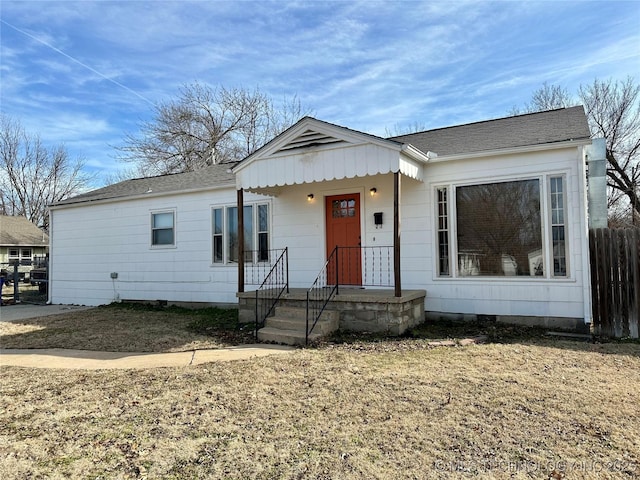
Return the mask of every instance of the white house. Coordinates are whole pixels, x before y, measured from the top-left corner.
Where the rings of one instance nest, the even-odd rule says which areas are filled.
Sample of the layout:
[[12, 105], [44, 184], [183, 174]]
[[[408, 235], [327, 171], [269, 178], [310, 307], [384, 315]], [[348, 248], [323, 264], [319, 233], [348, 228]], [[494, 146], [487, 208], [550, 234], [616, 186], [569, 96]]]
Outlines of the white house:
[[29, 273], [31, 269], [38, 265], [40, 261], [44, 261], [49, 245], [49, 236], [25, 217], [0, 215], [0, 270], [8, 272], [9, 276], [13, 273], [14, 265], [18, 265], [18, 273], [21, 279], [29, 281]]
[[[583, 107], [573, 107], [427, 131], [385, 139], [306, 117], [238, 164], [219, 164], [197, 172], [125, 181], [50, 206], [50, 302], [95, 305], [125, 300], [234, 304], [250, 296], [272, 266], [280, 250], [287, 248], [288, 288], [307, 290], [325, 267], [324, 285], [340, 284], [358, 288], [361, 296], [385, 290], [388, 297], [411, 297], [410, 303], [419, 297], [422, 315], [493, 316], [503, 319], [577, 328], [591, 321], [587, 230], [587, 153], [592, 143]], [[324, 267], [336, 245], [340, 247], [339, 262]], [[353, 322], [366, 329], [363, 319]]]

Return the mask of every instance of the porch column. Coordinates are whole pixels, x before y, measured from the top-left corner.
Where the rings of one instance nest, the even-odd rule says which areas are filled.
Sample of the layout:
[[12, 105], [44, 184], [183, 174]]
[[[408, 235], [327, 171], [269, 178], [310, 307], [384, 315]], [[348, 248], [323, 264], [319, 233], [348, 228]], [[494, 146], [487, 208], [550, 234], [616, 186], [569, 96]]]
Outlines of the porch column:
[[237, 189], [237, 204], [238, 226], [237, 239], [238, 237], [238, 293], [244, 292], [244, 285], [245, 281], [244, 274], [244, 214], [243, 193], [243, 189]]
[[400, 244], [400, 192], [401, 190], [400, 171], [394, 173], [394, 236], [393, 240], [394, 252], [394, 293], [396, 297], [400, 297], [402, 295], [401, 291]]

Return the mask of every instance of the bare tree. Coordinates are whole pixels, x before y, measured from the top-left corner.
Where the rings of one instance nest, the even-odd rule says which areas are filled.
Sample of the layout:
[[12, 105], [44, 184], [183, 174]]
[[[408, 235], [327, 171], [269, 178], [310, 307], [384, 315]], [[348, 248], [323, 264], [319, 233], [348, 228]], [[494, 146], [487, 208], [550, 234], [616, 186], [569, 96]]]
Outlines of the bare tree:
[[134, 165], [128, 168], [124, 168], [108, 173], [101, 177], [101, 186], [106, 186], [137, 178], [144, 177], [145, 173], [139, 168]]
[[514, 107], [509, 114], [528, 113], [566, 107], [583, 103], [586, 112], [592, 136], [605, 138], [607, 151], [607, 176], [609, 191], [608, 205], [613, 218], [618, 225], [624, 216], [622, 212], [631, 210], [629, 217], [632, 223], [640, 223], [640, 86], [630, 77], [624, 81], [602, 80], [595, 79], [592, 84], [581, 85], [578, 92], [578, 100], [574, 100], [567, 90], [559, 86], [544, 83], [542, 87], [533, 93], [531, 102], [525, 105], [524, 112]]
[[578, 104], [573, 98], [566, 88], [556, 85], [549, 84], [545, 81], [542, 86], [532, 94], [531, 101], [522, 108], [515, 106], [509, 111], [509, 115], [517, 115], [570, 107]]
[[38, 136], [27, 134], [19, 122], [4, 115], [0, 115], [0, 206], [4, 214], [25, 217], [35, 224], [48, 230], [48, 220], [47, 209], [48, 205], [79, 193], [87, 187], [91, 177], [83, 172], [84, 162], [80, 160], [72, 161], [63, 145], [52, 148], [46, 148]]
[[426, 131], [427, 129], [426, 124], [422, 123], [416, 121], [406, 125], [395, 124], [391, 129], [387, 127], [385, 129], [385, 137], [393, 137], [411, 134]]
[[580, 87], [579, 94], [586, 111], [591, 129], [592, 136], [606, 138], [607, 174], [608, 185], [612, 190], [611, 198], [615, 207], [621, 198], [627, 201], [631, 211], [631, 222], [635, 224], [640, 220], [640, 86], [630, 78], [623, 82], [603, 81], [595, 80], [592, 84]]
[[282, 105], [276, 105], [271, 98], [257, 90], [214, 88], [197, 82], [183, 87], [178, 98], [159, 105], [152, 120], [143, 124], [139, 135], [130, 135], [126, 137], [124, 146], [120, 148], [123, 160], [137, 165], [140, 171], [155, 175], [192, 171], [214, 164], [240, 160], [253, 152], [297, 121], [304, 112], [298, 99], [284, 100]]

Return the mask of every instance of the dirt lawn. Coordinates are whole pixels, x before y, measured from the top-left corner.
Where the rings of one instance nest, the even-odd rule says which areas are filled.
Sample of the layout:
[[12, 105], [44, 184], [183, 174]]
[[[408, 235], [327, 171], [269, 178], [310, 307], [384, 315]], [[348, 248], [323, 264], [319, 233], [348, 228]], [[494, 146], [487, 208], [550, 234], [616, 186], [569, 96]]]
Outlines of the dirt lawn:
[[0, 347], [5, 348], [62, 348], [122, 352], [166, 352], [199, 349], [216, 348], [254, 342], [252, 325], [241, 328], [237, 321], [237, 311], [213, 308], [194, 310], [179, 308], [156, 308], [140, 305], [115, 304], [87, 310], [6, 323], [0, 321]]
[[[64, 371], [3, 367], [0, 397], [0, 479], [35, 478], [315, 478], [338, 479], [383, 478], [640, 478], [640, 344], [617, 343], [602, 344], [513, 335], [502, 337], [502, 342], [462, 347], [428, 347], [426, 338], [378, 339], [363, 338], [326, 344], [287, 355], [192, 367], [126, 371]], [[18, 347], [17, 337], [33, 342], [31, 335], [51, 327], [39, 322], [38, 329], [16, 334], [2, 331], [2, 347], [8, 340]], [[167, 349], [191, 344], [187, 338], [167, 343]], [[200, 321], [200, 329], [214, 328]], [[244, 334], [231, 328], [229, 335]], [[48, 338], [58, 341], [60, 332]]]

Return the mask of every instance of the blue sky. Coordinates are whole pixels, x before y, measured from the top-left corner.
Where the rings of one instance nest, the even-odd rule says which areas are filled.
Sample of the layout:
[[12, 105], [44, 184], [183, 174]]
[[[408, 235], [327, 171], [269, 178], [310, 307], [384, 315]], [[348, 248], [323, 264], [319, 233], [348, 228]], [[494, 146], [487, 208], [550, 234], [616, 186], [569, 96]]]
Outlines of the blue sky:
[[276, 99], [295, 96], [320, 119], [381, 136], [395, 127], [416, 124], [434, 128], [505, 116], [513, 106], [522, 106], [543, 82], [561, 85], [573, 93], [581, 85], [599, 79], [640, 77], [640, 1], [499, 1], [397, 1], [261, 2], [239, 1], [1, 1], [0, 6], [0, 111], [19, 120], [30, 133], [38, 134], [47, 145], [65, 145], [73, 157], [85, 158], [88, 170], [102, 177], [124, 167], [114, 147], [122, 144], [125, 135], [138, 133], [140, 122], [152, 118], [153, 104], [175, 98], [181, 86], [196, 81], [233, 88], [259, 89]]

